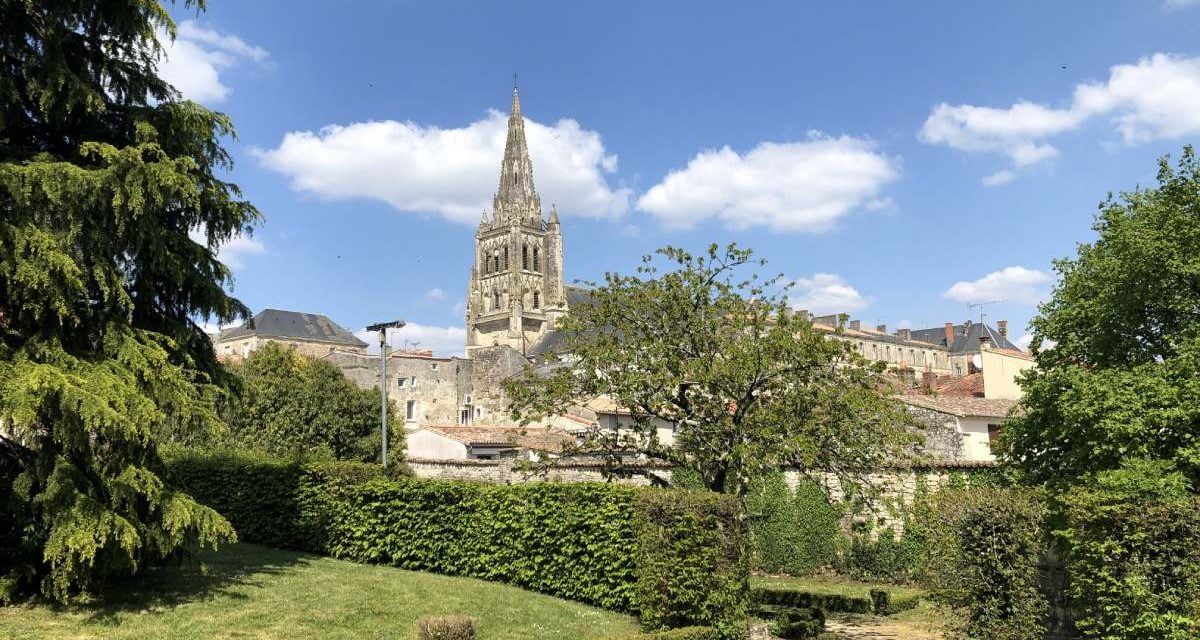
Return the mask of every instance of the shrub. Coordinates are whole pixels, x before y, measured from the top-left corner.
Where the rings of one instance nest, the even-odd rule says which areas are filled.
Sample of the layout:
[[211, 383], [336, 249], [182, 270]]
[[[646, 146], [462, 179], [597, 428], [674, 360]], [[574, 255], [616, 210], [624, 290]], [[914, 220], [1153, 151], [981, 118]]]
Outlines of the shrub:
[[778, 612], [777, 607], [794, 608], [816, 608], [826, 611], [853, 613], [872, 613], [872, 601], [866, 597], [849, 596], [840, 594], [819, 594], [796, 589], [780, 588], [756, 588], [751, 590], [751, 600], [757, 612], [765, 612], [773, 615]]
[[451, 616], [429, 617], [419, 619], [416, 624], [419, 640], [475, 640], [477, 636], [475, 627], [476, 619], [472, 617], [461, 615], [453, 615]]
[[[1069, 589], [1078, 613], [1076, 624], [1085, 637], [1118, 640], [1178, 640], [1200, 637], [1200, 499], [1187, 495], [1186, 485], [1175, 471], [1153, 463], [1127, 463], [1124, 470], [1100, 474], [1096, 486], [1072, 491], [1065, 496], [1066, 529], [1059, 532], [1067, 547], [1067, 568], [1070, 578]], [[1173, 475], [1178, 480], [1176, 488], [1169, 486]]]
[[463, 482], [382, 478], [374, 466], [351, 463], [286, 462], [253, 455], [206, 456], [178, 453], [168, 462], [177, 480], [202, 501], [228, 517], [243, 540], [324, 553], [344, 559], [497, 581], [614, 610], [637, 612], [649, 629], [698, 625], [714, 626], [724, 638], [736, 637], [743, 629], [748, 583], [737, 504], [732, 498], [707, 492], [667, 491], [608, 484], [535, 483], [507, 486]]
[[1043, 622], [1049, 606], [1038, 585], [1038, 562], [1045, 548], [1043, 526], [1047, 510], [1040, 493], [1030, 490], [979, 487], [973, 489], [941, 491], [934, 498], [935, 519], [930, 522], [930, 571], [927, 576], [935, 598], [966, 612], [965, 628], [955, 630], [958, 638], [987, 638], [997, 640], [1040, 640], [1044, 632]]
[[803, 575], [830, 564], [833, 559], [839, 530], [840, 510], [829, 504], [825, 490], [818, 484], [806, 478], [802, 478], [795, 492], [788, 488], [783, 472], [777, 472], [768, 475], [756, 483], [746, 500], [751, 519], [751, 540], [754, 568], [765, 572]]

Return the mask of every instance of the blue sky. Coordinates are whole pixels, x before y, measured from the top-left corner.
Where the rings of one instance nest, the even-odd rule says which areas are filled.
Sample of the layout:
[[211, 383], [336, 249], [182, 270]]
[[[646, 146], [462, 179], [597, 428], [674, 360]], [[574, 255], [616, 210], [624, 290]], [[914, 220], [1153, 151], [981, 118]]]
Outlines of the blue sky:
[[1106, 193], [1153, 183], [1156, 158], [1200, 137], [1200, 2], [801, 2], [755, 3], [640, 2], [566, 3], [236, 2], [213, 0], [205, 14], [175, 10], [183, 26], [161, 69], [186, 95], [232, 115], [240, 136], [229, 144], [237, 162], [232, 177], [266, 216], [252, 238], [238, 239], [221, 253], [237, 273], [234, 293], [255, 310], [271, 307], [324, 313], [349, 329], [400, 316], [414, 325], [399, 337], [448, 354], [459, 348], [475, 221], [495, 188], [513, 71], [518, 71], [537, 185], [544, 204], [557, 203], [563, 220], [567, 279], [597, 279], [606, 271], [632, 271], [640, 255], [668, 243], [693, 248], [733, 241], [756, 250], [774, 270], [797, 282], [793, 303], [819, 312], [848, 311], [868, 324], [922, 327], [979, 317], [968, 303], [1005, 299], [987, 310], [991, 320], [1008, 318], [1018, 337], [1052, 283], [1050, 263], [1091, 238], [1091, 218]]

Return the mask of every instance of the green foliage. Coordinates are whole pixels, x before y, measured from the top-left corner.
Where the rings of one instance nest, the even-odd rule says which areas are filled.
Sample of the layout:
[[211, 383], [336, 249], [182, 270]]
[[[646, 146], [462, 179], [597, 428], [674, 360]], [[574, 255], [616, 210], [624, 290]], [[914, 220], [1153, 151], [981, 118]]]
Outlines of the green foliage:
[[172, 471], [185, 487], [227, 516], [246, 540], [320, 552], [344, 559], [496, 581], [621, 611], [637, 611], [649, 628], [703, 624], [717, 627], [723, 638], [738, 637], [748, 588], [740, 521], [733, 499], [706, 492], [684, 492], [641, 489], [622, 485], [537, 483], [507, 486], [461, 482], [382, 478], [354, 463], [281, 462], [255, 456], [203, 456], [187, 453], [171, 460]]
[[788, 487], [783, 472], [774, 472], [754, 482], [746, 500], [750, 523], [753, 568], [764, 572], [803, 575], [831, 564], [834, 560], [839, 532], [840, 509], [830, 504], [823, 486], [807, 478], [802, 478], [794, 492]]
[[934, 496], [935, 520], [931, 521], [929, 582], [935, 599], [966, 612], [965, 628], [955, 629], [955, 638], [986, 638], [998, 640], [1040, 640], [1044, 633], [1043, 623], [1047, 613], [1047, 603], [1038, 586], [1038, 563], [1045, 549], [1044, 523], [1047, 511], [1042, 495], [1034, 490], [983, 488], [943, 491]]
[[911, 520], [907, 520], [908, 526], [902, 535], [891, 528], [885, 528], [875, 533], [868, 529], [853, 532], [843, 539], [836, 566], [839, 572], [857, 580], [887, 582], [897, 584], [910, 583], [921, 572], [926, 553], [925, 539]]
[[[336, 365], [300, 353], [272, 341], [255, 350], [244, 362], [230, 367], [241, 379], [240, 391], [221, 406], [221, 415], [230, 427], [230, 436], [236, 445], [257, 449], [275, 455], [327, 455], [337, 459], [378, 460], [381, 452], [379, 390], [363, 390], [349, 380]], [[394, 429], [390, 438], [390, 459], [403, 459], [404, 439], [396, 436]]]
[[[1032, 321], [1037, 367], [1023, 375], [1023, 412], [1003, 428], [1000, 455], [1020, 468], [1031, 482], [1070, 486], [1087, 483], [1092, 473], [1118, 469], [1125, 458], [1171, 459], [1195, 484], [1200, 478], [1200, 300], [1197, 276], [1200, 271], [1200, 164], [1191, 147], [1186, 146], [1175, 170], [1164, 157], [1160, 162], [1156, 187], [1121, 194], [1102, 203], [1094, 227], [1099, 237], [1092, 243], [1079, 245], [1077, 257], [1054, 263], [1061, 278], [1051, 300], [1041, 307], [1039, 316]], [[1036, 344], [1054, 342], [1053, 349], [1036, 349]]]
[[704, 492], [678, 492], [641, 490], [637, 520], [637, 543], [635, 599], [643, 624], [653, 630], [696, 625], [712, 626], [724, 640], [744, 637], [747, 595], [749, 589], [744, 539], [739, 506], [733, 499]]
[[[161, 47], [155, 33], [176, 29], [166, 9], [155, 1], [115, 0], [98, 9], [89, 3], [7, 2], [0, 13], [0, 284], [0, 443], [21, 450], [19, 474], [2, 489], [7, 501], [0, 521], [17, 523], [16, 531], [0, 531], [8, 551], [0, 555], [0, 587], [9, 594], [37, 583], [47, 596], [61, 600], [113, 576], [129, 574], [198, 545], [233, 539], [229, 523], [163, 482], [155, 443], [167, 435], [215, 429], [214, 397], [221, 374], [208, 339], [192, 319], [212, 316], [224, 322], [248, 315], [244, 306], [225, 292], [231, 272], [215, 258], [218, 244], [250, 231], [259, 214], [234, 185], [219, 178], [232, 165], [220, 139], [233, 133], [229, 118], [184, 100], [155, 73]], [[201, 243], [189, 237], [193, 231], [205, 235]]]
[[1092, 487], [1074, 489], [1063, 497], [1066, 526], [1058, 532], [1067, 549], [1067, 568], [1071, 577], [1070, 593], [1078, 609], [1077, 626], [1085, 637], [1109, 640], [1180, 640], [1200, 636], [1200, 500], [1191, 495], [1183, 475], [1162, 461], [1129, 461], [1118, 471], [1100, 473]]
[[[549, 375], [529, 371], [505, 382], [514, 417], [527, 421], [563, 413], [571, 406], [602, 395], [631, 411], [630, 427], [617, 432], [596, 428], [589, 432], [579, 448], [617, 460], [634, 452], [670, 462], [673, 467], [695, 470], [709, 490], [744, 496], [753, 479], [788, 464], [809, 472], [834, 471], [850, 480], [859, 478], [860, 472], [903, 457], [912, 441], [909, 412], [881, 393], [880, 364], [870, 365], [845, 341], [832, 340], [786, 306], [786, 286], [778, 279], [743, 273], [753, 262], [751, 252], [731, 245], [723, 249], [714, 244], [700, 256], [670, 246], [644, 258], [635, 275], [606, 274], [604, 284], [592, 284], [590, 304], [574, 306], [557, 328], [564, 334], [563, 349], [578, 366], [559, 369]], [[674, 442], [669, 446], [657, 439], [659, 425], [676, 425]]]

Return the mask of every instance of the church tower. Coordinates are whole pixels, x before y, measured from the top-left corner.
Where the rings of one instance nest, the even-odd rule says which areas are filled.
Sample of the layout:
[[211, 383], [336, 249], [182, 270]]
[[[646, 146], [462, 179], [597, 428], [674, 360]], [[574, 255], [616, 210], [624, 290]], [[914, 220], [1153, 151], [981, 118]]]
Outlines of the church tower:
[[548, 220], [544, 220], [540, 199], [534, 186], [532, 164], [528, 152], [518, 90], [514, 87], [498, 190], [495, 194], [491, 217], [485, 209], [475, 236], [475, 260], [470, 276], [466, 316], [468, 357], [476, 349], [505, 345], [523, 354], [550, 330], [567, 310], [563, 279], [562, 237], [557, 211], [552, 206]]

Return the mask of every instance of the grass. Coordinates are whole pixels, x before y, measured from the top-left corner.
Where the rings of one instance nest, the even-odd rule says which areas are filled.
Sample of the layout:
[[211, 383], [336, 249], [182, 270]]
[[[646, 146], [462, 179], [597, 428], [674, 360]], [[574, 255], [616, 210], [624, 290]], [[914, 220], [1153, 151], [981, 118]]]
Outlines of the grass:
[[[916, 608], [886, 617], [861, 614], [827, 613], [827, 628], [836, 629], [821, 635], [821, 640], [856, 640], [869, 638], [873, 640], [939, 640], [944, 637], [947, 617], [952, 613], [923, 601]], [[925, 591], [918, 587], [864, 582], [831, 573], [802, 577], [780, 576], [751, 576], [751, 587], [796, 589], [817, 594], [868, 597], [870, 589], [885, 589], [895, 596], [925, 595]]]
[[609, 638], [636, 631], [637, 623], [630, 617], [496, 583], [359, 564], [241, 543], [201, 557], [207, 571], [191, 566], [152, 569], [142, 576], [113, 586], [101, 601], [58, 608], [43, 604], [0, 607], [0, 638], [17, 640], [34, 639], [108, 640], [221, 638], [301, 640], [305, 638], [415, 640], [415, 620], [428, 615], [466, 614], [478, 618], [480, 637], [488, 640], [591, 639]]

